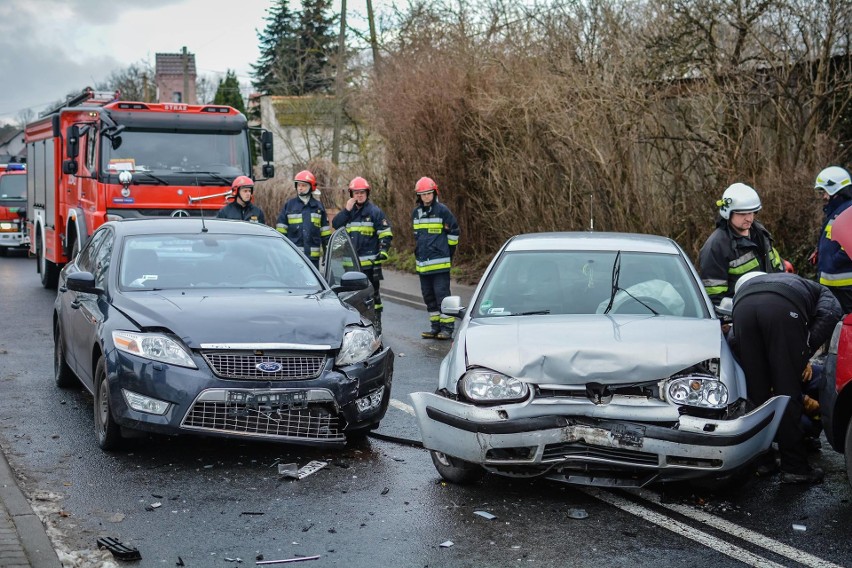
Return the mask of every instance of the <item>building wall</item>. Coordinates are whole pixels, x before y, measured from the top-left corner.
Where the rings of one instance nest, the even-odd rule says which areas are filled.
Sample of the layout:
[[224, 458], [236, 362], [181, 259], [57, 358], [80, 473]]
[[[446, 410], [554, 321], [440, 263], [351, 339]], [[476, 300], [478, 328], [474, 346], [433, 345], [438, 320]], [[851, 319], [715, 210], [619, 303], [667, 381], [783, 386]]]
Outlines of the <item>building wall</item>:
[[164, 103], [167, 102], [175, 102], [173, 95], [174, 92], [182, 92], [182, 97], [181, 102], [188, 104], [197, 104], [196, 87], [196, 79], [194, 75], [190, 74], [188, 78], [188, 93], [183, 94], [184, 85], [183, 75], [158, 75], [157, 82], [158, 102]]

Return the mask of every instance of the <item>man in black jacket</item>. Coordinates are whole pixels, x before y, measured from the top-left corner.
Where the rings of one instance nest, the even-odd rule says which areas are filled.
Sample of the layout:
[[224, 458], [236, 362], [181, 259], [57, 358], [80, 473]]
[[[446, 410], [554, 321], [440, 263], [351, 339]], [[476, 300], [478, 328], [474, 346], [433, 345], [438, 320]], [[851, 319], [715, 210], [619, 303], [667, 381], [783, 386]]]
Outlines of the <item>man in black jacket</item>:
[[263, 211], [258, 207], [252, 203], [254, 184], [250, 177], [244, 176], [237, 176], [232, 183], [231, 195], [229, 197], [232, 201], [220, 209], [216, 218], [232, 219], [259, 223], [265, 225], [265, 217]]
[[754, 404], [761, 405], [773, 395], [785, 395], [790, 398], [776, 436], [780, 455], [781, 481], [785, 483], [819, 483], [825, 474], [821, 469], [812, 467], [808, 464], [801, 422], [803, 409], [802, 396], [802, 376], [809, 359], [822, 344], [829, 339], [842, 314], [840, 304], [826, 287], [793, 274], [785, 273], [768, 274], [755, 271], [742, 276], [736, 284], [733, 313], [733, 322], [735, 337], [735, 351], [745, 373], [749, 397]]

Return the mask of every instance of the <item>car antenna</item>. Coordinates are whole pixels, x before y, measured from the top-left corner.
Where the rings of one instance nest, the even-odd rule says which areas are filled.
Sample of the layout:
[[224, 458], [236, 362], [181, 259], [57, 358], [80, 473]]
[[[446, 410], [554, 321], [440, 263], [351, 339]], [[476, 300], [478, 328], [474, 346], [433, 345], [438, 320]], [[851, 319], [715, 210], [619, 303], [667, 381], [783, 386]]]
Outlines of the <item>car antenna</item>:
[[[205, 222], [203, 206], [199, 208], [202, 225], [202, 233], [208, 232]], [[189, 203], [191, 204], [198, 201], [205, 199], [205, 197], [195, 197], [189, 196]], [[196, 176], [196, 187], [200, 188], [197, 175]]]
[[594, 217], [593, 219], [594, 211], [594, 193], [590, 193], [590, 222], [589, 231], [592, 232], [594, 231]]

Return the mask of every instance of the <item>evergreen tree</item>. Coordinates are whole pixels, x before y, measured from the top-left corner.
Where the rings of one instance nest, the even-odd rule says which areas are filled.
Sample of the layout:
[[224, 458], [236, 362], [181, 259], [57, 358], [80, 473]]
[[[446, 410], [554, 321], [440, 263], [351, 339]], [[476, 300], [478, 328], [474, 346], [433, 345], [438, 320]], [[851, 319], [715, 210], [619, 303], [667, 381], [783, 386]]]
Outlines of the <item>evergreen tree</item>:
[[295, 16], [290, 10], [287, 0], [278, 0], [268, 11], [266, 28], [257, 34], [260, 44], [260, 56], [257, 63], [252, 65], [253, 86], [262, 93], [280, 95], [289, 94], [292, 77], [282, 76], [281, 56], [289, 52], [294, 53], [295, 25]]
[[333, 56], [337, 50], [337, 36], [333, 29], [336, 18], [329, 15], [331, 4], [330, 0], [302, 0], [303, 9], [300, 15], [299, 43], [301, 48], [299, 53], [300, 63], [300, 94], [319, 92], [328, 92], [333, 82], [333, 69], [329, 62], [329, 56]]
[[228, 70], [224, 79], [220, 79], [213, 102], [214, 104], [231, 106], [245, 115], [246, 112], [244, 102], [240, 90], [240, 84], [234, 71]]

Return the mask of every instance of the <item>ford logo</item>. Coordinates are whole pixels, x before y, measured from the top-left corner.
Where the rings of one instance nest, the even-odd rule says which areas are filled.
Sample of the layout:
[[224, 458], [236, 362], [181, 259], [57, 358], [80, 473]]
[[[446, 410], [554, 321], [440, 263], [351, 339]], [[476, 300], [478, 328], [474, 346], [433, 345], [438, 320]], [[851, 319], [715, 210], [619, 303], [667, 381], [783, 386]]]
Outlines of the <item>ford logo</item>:
[[282, 364], [277, 362], [267, 361], [265, 362], [259, 363], [255, 366], [257, 370], [266, 373], [275, 373], [281, 371], [283, 367]]

